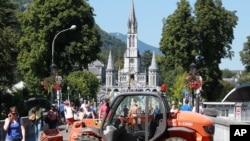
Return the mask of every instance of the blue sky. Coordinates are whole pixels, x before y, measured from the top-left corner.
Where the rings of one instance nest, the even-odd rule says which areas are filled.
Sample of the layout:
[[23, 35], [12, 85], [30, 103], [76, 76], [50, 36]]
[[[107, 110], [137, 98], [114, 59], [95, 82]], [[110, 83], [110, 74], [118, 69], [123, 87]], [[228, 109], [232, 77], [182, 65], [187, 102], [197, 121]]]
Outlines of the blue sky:
[[[163, 24], [162, 19], [166, 18], [176, 10], [178, 0], [134, 0], [135, 12], [138, 24], [138, 39], [152, 46], [159, 47], [159, 42], [160, 42]], [[126, 35], [128, 29], [127, 26], [128, 19], [131, 6], [131, 0], [89, 0], [89, 4], [94, 8], [95, 18], [96, 23], [105, 31], [109, 33], [112, 32], [118, 32]], [[227, 59], [223, 59], [220, 65], [220, 69], [241, 70], [245, 69], [240, 60], [239, 51], [243, 50], [243, 43], [247, 41], [246, 37], [250, 35], [249, 25], [250, 25], [249, 15], [250, 11], [249, 4], [250, 6], [250, 0], [222, 0], [224, 7], [228, 10], [233, 11], [237, 11], [236, 15], [238, 16], [238, 23], [234, 31], [234, 38], [232, 45], [232, 49], [235, 54], [232, 60]], [[195, 1], [196, 0], [189, 0], [192, 7]]]

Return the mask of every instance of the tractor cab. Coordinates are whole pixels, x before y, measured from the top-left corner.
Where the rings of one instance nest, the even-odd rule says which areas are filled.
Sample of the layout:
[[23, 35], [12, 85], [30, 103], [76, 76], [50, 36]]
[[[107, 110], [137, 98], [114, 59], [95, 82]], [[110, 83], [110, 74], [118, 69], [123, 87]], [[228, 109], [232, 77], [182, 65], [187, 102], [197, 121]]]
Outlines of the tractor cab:
[[[105, 118], [101, 127], [101, 133], [103, 134], [107, 141], [115, 141], [124, 139], [132, 141], [143, 140], [154, 140], [161, 136], [161, 135], [166, 129], [166, 114], [162, 113], [167, 113], [166, 108], [166, 103], [164, 103], [159, 95], [151, 93], [146, 93], [137, 95], [136, 93], [125, 93], [127, 94], [122, 94], [117, 97], [112, 104]], [[128, 109], [128, 113], [123, 114], [127, 111], [126, 106]]]
[[[158, 93], [144, 92], [146, 93], [138, 92], [140, 93], [134, 92], [128, 92], [126, 93], [122, 93], [118, 96], [113, 99], [104, 119], [102, 121], [100, 129], [97, 130], [95, 129], [92, 130], [98, 139], [105, 141], [136, 141], [140, 140], [145, 141], [157, 140], [159, 138], [164, 134], [167, 129], [167, 122], [166, 118], [169, 111], [169, 107], [167, 103], [162, 98]], [[85, 128], [87, 129], [82, 129], [82, 133], [84, 132], [90, 134], [89, 128]]]

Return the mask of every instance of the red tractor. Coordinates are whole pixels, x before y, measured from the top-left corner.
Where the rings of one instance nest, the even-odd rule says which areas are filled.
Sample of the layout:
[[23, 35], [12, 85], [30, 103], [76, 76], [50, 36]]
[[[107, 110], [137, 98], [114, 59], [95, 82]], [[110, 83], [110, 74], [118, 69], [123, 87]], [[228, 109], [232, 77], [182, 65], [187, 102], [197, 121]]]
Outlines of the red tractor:
[[[70, 137], [68, 141], [213, 141], [214, 129], [214, 124], [212, 120], [208, 117], [204, 115], [194, 112], [182, 111], [170, 112], [170, 108], [167, 100], [165, 96], [156, 92], [126, 92], [118, 95], [113, 99], [107, 112], [104, 118], [103, 118], [100, 126], [96, 126], [98, 122], [93, 122], [94, 126], [88, 125], [84, 125], [84, 120], [81, 125], [81, 128], [77, 128], [77, 130], [72, 130], [71, 136], [74, 133], [74, 138]], [[124, 116], [124, 107], [130, 107], [130, 105], [135, 105], [140, 112], [136, 114], [130, 114], [134, 116]]]

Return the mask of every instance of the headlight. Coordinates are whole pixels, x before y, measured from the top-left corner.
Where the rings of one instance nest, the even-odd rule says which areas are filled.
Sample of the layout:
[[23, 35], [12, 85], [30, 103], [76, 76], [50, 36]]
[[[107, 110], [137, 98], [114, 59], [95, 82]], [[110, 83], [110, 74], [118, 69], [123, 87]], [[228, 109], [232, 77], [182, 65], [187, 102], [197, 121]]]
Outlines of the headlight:
[[215, 128], [214, 126], [203, 126], [204, 130], [208, 133], [210, 134], [214, 134]]

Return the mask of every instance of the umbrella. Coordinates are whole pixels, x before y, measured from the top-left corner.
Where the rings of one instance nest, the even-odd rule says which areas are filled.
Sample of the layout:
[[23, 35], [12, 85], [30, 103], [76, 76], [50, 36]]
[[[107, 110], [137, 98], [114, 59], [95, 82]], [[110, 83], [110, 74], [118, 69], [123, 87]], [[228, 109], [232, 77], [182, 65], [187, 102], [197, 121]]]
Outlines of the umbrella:
[[28, 99], [28, 101], [27, 99], [25, 103], [27, 107], [31, 108], [37, 106], [35, 105], [40, 104], [40, 107], [47, 108], [49, 108], [51, 104], [48, 100], [42, 97], [32, 97]]

